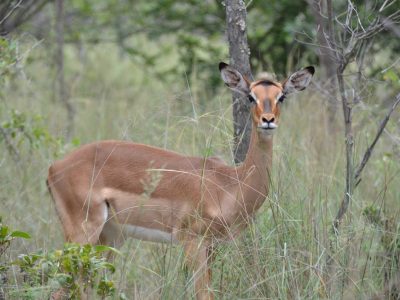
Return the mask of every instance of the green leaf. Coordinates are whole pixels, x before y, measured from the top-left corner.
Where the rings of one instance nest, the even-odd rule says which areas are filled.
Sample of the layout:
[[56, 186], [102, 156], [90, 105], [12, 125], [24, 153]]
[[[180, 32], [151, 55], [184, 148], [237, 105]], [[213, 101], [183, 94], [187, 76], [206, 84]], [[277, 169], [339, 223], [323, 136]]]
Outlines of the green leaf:
[[8, 226], [1, 226], [0, 229], [0, 238], [5, 238], [7, 236], [8, 230], [9, 229]]
[[30, 239], [31, 237], [28, 233], [21, 231], [13, 231], [10, 235], [11, 237], [15, 237], [27, 239]]
[[81, 142], [79, 138], [75, 137], [76, 138], [73, 138], [71, 142], [73, 146], [77, 147], [78, 146], [82, 143]]
[[96, 245], [94, 248], [96, 252], [101, 252], [110, 251], [111, 249], [111, 247], [103, 245]]
[[101, 245], [96, 245], [94, 248], [96, 252], [100, 252], [111, 251], [119, 255], [122, 255], [121, 252], [114, 248], [109, 246]]
[[393, 69], [388, 70], [384, 75], [383, 78], [385, 81], [390, 81], [394, 83], [399, 81], [399, 77]]

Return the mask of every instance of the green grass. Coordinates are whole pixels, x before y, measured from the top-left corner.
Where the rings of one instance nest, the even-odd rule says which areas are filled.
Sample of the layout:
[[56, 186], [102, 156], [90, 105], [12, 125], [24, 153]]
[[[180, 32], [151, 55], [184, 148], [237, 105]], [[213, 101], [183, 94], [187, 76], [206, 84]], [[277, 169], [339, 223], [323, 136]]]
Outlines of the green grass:
[[[331, 225], [344, 193], [344, 140], [340, 120], [333, 126], [328, 124], [325, 102], [321, 94], [311, 88], [304, 92], [287, 100], [283, 107], [280, 126], [274, 138], [274, 153], [273, 178], [269, 195], [254, 221], [235, 242], [220, 245], [218, 255], [213, 267], [213, 286], [218, 299], [318, 299], [326, 297], [333, 299], [362, 299], [384, 290], [384, 273], [391, 265], [393, 275], [399, 271], [394, 258], [399, 252], [388, 250], [398, 247], [400, 183], [399, 177], [400, 163], [389, 135], [384, 135], [364, 172], [362, 181], [355, 193], [338, 238], [333, 240], [330, 233]], [[111, 46], [86, 47], [85, 56], [81, 62], [74, 48], [67, 48], [66, 75], [71, 100], [76, 108], [74, 140], [83, 143], [101, 139], [125, 139], [167, 148], [189, 155], [217, 155], [232, 163], [231, 145], [232, 129], [230, 92], [222, 86], [214, 95], [208, 91], [206, 82], [195, 81], [195, 74], [189, 87], [184, 74], [173, 81], [163, 82], [152, 77], [152, 71], [129, 59], [120, 57], [117, 49]], [[19, 254], [39, 250], [61, 249], [63, 242], [60, 225], [45, 184], [48, 166], [53, 161], [77, 146], [73, 144], [39, 138], [32, 146], [22, 134], [15, 139], [21, 156], [18, 162], [13, 160], [4, 143], [0, 143], [0, 212], [4, 222], [13, 228], [29, 232], [32, 236], [31, 240], [15, 242], [2, 259], [7, 262], [15, 260]], [[128, 240], [116, 260], [117, 271], [112, 278], [117, 284], [117, 290], [124, 293], [128, 299], [185, 299], [193, 297], [193, 281], [183, 265], [183, 253], [180, 247]], [[2, 122], [10, 118], [10, 110], [15, 109], [26, 114], [27, 133], [34, 127], [50, 132], [53, 137], [62, 137], [66, 127], [65, 109], [54, 99], [53, 88], [54, 71], [49, 67], [48, 50], [44, 45], [40, 45], [29, 52], [32, 61], [23, 67], [24, 72], [6, 82], [0, 104], [0, 118]], [[356, 163], [360, 162], [360, 155], [373, 137], [381, 111], [375, 112], [373, 123], [364, 121], [372, 119], [367, 110], [356, 112]], [[18, 299], [25, 287], [16, 267], [7, 272], [6, 290], [10, 299]], [[331, 282], [326, 282], [326, 261], [331, 240], [335, 250]], [[387, 224], [373, 224], [362, 214], [369, 206]], [[41, 287], [30, 287], [32, 299], [41, 299]], [[387, 130], [398, 139], [398, 124], [392, 122]], [[34, 119], [35, 115], [43, 116], [42, 120]], [[327, 293], [326, 285], [331, 285], [331, 290]]]

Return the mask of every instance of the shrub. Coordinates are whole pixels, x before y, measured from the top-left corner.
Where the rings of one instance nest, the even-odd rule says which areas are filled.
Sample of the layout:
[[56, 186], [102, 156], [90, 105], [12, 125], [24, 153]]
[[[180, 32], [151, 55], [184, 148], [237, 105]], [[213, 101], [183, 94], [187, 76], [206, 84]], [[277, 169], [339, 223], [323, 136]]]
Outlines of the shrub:
[[[36, 253], [21, 255], [15, 264], [19, 266], [23, 274], [24, 280], [28, 287], [35, 287], [41, 286], [50, 289], [50, 291], [62, 291], [67, 293], [69, 299], [81, 299], [86, 294], [95, 293], [103, 298], [113, 295], [115, 291], [114, 281], [108, 279], [109, 274], [115, 272], [115, 267], [102, 256], [105, 251], [116, 251], [115, 249], [105, 246], [100, 246], [69, 244], [65, 244], [63, 250], [56, 250], [46, 253], [40, 251]], [[31, 290], [28, 288], [25, 293]]]

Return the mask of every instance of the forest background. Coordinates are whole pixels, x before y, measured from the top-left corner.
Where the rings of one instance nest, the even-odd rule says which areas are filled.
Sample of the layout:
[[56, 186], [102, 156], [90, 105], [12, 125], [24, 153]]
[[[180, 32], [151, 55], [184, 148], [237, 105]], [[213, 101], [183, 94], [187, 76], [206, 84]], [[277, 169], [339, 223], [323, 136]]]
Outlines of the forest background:
[[[84, 277], [98, 297], [114, 299], [184, 299], [193, 297], [193, 280], [182, 264], [182, 251], [179, 247], [128, 240], [111, 265], [102, 260], [100, 254], [105, 248], [83, 249], [73, 245], [63, 246], [62, 231], [45, 183], [48, 167], [56, 159], [83, 144], [100, 139], [124, 139], [174, 150], [189, 155], [205, 156], [218, 155], [231, 164], [236, 163], [231, 94], [222, 83], [217, 66], [220, 61], [229, 61], [226, 14], [230, 1], [56, 0], [4, 0], [0, 7], [0, 299], [44, 299], [62, 285], [72, 286]], [[213, 288], [219, 299], [252, 298], [263, 299], [348, 299], [398, 296], [400, 289], [400, 217], [400, 115], [396, 107], [400, 100], [400, 2], [394, 1], [266, 0], [243, 1], [247, 12], [246, 28], [253, 76], [262, 71], [273, 72], [280, 81], [294, 71], [308, 65], [317, 66], [311, 89], [285, 101], [279, 131], [275, 137], [273, 175], [270, 194], [254, 222], [235, 243], [221, 245], [214, 266]], [[79, 298], [80, 292], [78, 287], [74, 297]], [[76, 269], [67, 267], [77, 262]]]

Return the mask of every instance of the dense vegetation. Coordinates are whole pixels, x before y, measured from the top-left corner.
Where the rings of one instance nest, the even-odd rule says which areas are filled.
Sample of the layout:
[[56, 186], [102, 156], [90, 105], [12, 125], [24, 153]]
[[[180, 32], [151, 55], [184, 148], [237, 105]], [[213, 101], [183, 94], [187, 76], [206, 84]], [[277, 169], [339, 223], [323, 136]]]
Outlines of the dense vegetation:
[[[37, 1], [38, 10], [18, 26], [11, 22], [13, 15], [1, 14], [8, 8], [0, 3], [0, 18], [10, 18], [7, 24], [0, 19], [0, 134], [0, 299], [46, 299], [51, 292], [63, 286], [71, 289], [71, 297], [78, 297], [84, 288], [95, 297], [115, 299], [184, 299], [193, 297], [192, 278], [184, 266], [181, 247], [128, 240], [110, 265], [101, 255], [109, 248], [69, 245], [64, 245], [59, 222], [45, 184], [48, 167], [54, 160], [82, 144], [99, 139], [125, 139], [200, 156], [218, 155], [233, 164], [231, 96], [219, 78], [218, 61], [229, 59], [224, 38], [225, 22], [224, 6], [218, 1], [149, 1], [75, 0], [66, 2], [63, 53], [63, 69], [66, 98], [74, 109], [71, 121], [59, 92], [56, 4], [52, 1]], [[276, 72], [279, 79], [302, 66], [316, 64], [317, 71], [312, 88], [285, 101], [279, 130], [274, 138], [274, 163], [270, 194], [254, 222], [235, 242], [220, 245], [214, 266], [213, 287], [219, 299], [253, 298], [282, 299], [349, 299], [388, 295], [388, 288], [394, 298], [399, 290], [400, 239], [400, 131], [399, 112], [395, 111], [376, 146], [351, 199], [351, 203], [338, 234], [332, 233], [332, 226], [345, 190], [345, 149], [340, 101], [337, 96], [337, 112], [333, 119], [326, 91], [326, 77], [318, 48], [317, 26], [311, 2], [286, 1], [247, 1], [248, 33], [254, 74], [262, 70]], [[358, 164], [400, 88], [399, 24], [391, 23], [362, 48], [363, 69], [359, 69], [359, 59], [351, 60], [345, 73], [346, 93], [354, 98], [353, 116], [354, 140], [353, 162]], [[386, 1], [354, 1], [361, 24], [366, 24]], [[346, 9], [346, 1], [337, 1], [334, 8], [340, 22]], [[387, 16], [400, 10], [399, 4], [395, 0], [385, 11]], [[75, 282], [83, 279], [88, 285], [80, 288]], [[67, 134], [69, 122], [73, 122], [72, 133]], [[19, 1], [9, 1], [11, 8]]]

